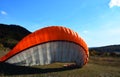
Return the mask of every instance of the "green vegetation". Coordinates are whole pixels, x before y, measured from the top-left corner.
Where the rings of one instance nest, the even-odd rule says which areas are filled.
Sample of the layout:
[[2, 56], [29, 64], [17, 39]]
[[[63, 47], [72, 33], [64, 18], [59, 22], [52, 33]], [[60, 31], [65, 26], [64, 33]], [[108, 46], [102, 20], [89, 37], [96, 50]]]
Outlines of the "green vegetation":
[[24, 37], [30, 33], [32, 32], [30, 32], [26, 29], [18, 25], [12, 25], [0, 24], [0, 57], [4, 55], [10, 50]]
[[10, 48], [10, 49], [14, 47], [18, 42], [19, 41], [24, 37], [30, 33], [32, 32], [30, 32], [26, 29], [18, 25], [12, 25], [0, 24], [0, 44], [1, 44], [5, 47]]

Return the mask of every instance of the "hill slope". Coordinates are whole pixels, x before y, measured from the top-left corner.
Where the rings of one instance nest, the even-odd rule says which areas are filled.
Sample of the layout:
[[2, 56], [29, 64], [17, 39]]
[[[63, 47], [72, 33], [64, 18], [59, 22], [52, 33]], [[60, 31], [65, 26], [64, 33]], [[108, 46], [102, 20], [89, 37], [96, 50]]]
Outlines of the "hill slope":
[[111, 45], [107, 46], [99, 47], [89, 48], [90, 54], [90, 55], [94, 55], [105, 56], [120, 56], [120, 45]]
[[99, 47], [90, 48], [90, 50], [93, 50], [101, 52], [120, 52], [120, 45], [111, 45], [107, 46]]
[[19, 41], [24, 37], [29, 34], [31, 33], [31, 32], [24, 28], [18, 25], [12, 25], [0, 24], [0, 51], [5, 51], [13, 48], [18, 42]]

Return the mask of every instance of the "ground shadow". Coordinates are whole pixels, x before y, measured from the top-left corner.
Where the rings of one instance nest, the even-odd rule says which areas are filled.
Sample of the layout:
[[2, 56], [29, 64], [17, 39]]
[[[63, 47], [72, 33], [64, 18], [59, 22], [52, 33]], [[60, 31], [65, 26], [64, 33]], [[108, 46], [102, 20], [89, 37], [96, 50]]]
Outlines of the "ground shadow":
[[20, 75], [33, 74], [40, 74], [45, 73], [56, 72], [70, 70], [77, 69], [78, 67], [67, 68], [61, 67], [63, 68], [48, 68], [44, 69], [31, 67], [19, 66], [14, 65], [6, 63], [0, 63], [0, 74], [9, 75]]

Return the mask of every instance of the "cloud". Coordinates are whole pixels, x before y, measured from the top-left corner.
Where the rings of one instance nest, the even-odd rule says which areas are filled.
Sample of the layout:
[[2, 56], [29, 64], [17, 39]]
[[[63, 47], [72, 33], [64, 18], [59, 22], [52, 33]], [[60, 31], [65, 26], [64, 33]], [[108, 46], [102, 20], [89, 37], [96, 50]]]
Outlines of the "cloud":
[[86, 34], [89, 32], [86, 30], [84, 30], [83, 33]]
[[3, 15], [7, 15], [7, 12], [3, 11], [0, 11], [1, 14]]
[[120, 0], [110, 0], [109, 7], [111, 8], [115, 6], [120, 7]]

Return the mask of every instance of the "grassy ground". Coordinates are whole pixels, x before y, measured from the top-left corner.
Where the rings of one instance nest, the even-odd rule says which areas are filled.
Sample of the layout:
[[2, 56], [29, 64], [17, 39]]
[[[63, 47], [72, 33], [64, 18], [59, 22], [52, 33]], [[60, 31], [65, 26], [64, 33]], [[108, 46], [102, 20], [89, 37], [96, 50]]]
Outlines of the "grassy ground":
[[89, 64], [87, 64], [81, 68], [63, 68], [64, 63], [56, 63], [48, 65], [42, 66], [24, 67], [20, 67], [12, 65], [2, 64], [1, 63], [0, 72], [0, 77], [10, 77], [8, 76], [13, 77], [120, 77], [120, 57], [90, 57], [90, 59], [88, 63]]

